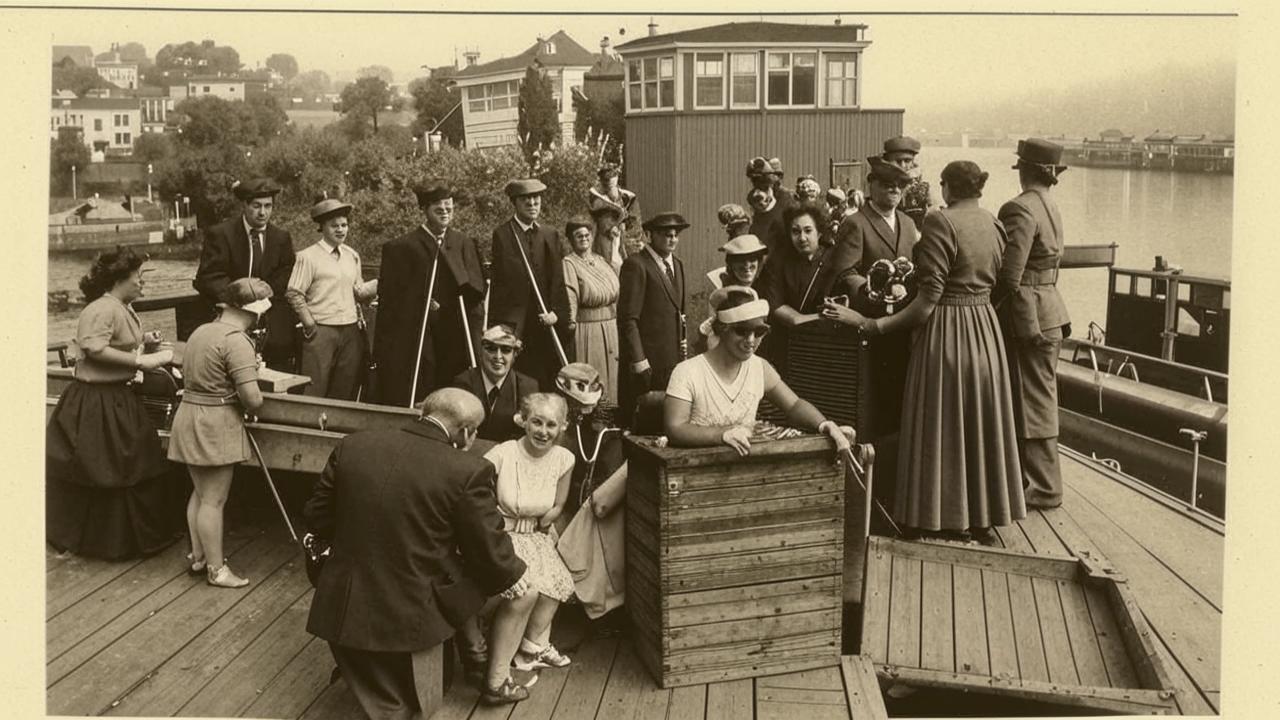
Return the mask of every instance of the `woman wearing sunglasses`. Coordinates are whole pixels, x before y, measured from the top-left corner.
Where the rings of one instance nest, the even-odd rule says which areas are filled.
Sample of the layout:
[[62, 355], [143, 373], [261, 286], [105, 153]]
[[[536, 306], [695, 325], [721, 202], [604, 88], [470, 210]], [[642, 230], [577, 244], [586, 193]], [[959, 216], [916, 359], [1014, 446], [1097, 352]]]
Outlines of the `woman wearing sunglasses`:
[[666, 392], [664, 415], [666, 433], [673, 445], [687, 447], [728, 445], [744, 456], [748, 454], [759, 401], [765, 397], [785, 413], [790, 426], [829, 435], [840, 451], [848, 449], [854, 439], [854, 429], [829, 421], [813, 405], [797, 396], [781, 379], [776, 370], [756, 353], [761, 341], [768, 333], [769, 304], [749, 288], [730, 286], [713, 292], [709, 301], [715, 312], [713, 329], [719, 341], [713, 349], [682, 362], [673, 370]]

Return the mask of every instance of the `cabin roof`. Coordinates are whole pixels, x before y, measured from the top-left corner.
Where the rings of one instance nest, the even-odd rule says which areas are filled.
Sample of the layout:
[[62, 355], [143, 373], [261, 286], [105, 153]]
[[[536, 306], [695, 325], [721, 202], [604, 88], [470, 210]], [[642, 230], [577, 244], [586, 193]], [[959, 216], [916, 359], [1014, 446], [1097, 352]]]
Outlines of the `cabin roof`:
[[[459, 80], [525, 69], [535, 61], [546, 67], [591, 67], [598, 57], [575, 41], [562, 29], [547, 38], [536, 42], [520, 54], [464, 68], [455, 73], [452, 78]], [[555, 53], [548, 53], [545, 46], [547, 42], [555, 44]]]
[[639, 38], [617, 46], [619, 52], [642, 50], [649, 47], [674, 43], [751, 43], [763, 45], [773, 45], [802, 42], [839, 44], [861, 42], [860, 32], [868, 26], [859, 24], [823, 25], [806, 25], [790, 23], [762, 22], [735, 22]]

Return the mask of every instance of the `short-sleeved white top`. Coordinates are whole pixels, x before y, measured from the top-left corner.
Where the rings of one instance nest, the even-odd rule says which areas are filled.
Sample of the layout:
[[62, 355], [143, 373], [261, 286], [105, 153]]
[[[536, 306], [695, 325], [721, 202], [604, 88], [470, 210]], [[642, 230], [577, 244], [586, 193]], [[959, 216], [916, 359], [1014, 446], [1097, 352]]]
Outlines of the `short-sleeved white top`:
[[709, 364], [704, 353], [679, 363], [673, 370], [666, 391], [667, 396], [690, 402], [692, 406], [690, 423], [700, 426], [731, 426], [735, 425], [754, 426], [758, 406], [764, 395], [764, 369], [766, 361], [754, 355], [742, 365], [736, 378], [730, 383], [723, 382]]
[[536, 525], [536, 520], [555, 505], [558, 480], [573, 467], [575, 460], [574, 452], [557, 445], [541, 457], [534, 457], [525, 450], [521, 440], [510, 440], [494, 446], [484, 455], [497, 469], [496, 494], [499, 512], [503, 516], [506, 529], [520, 532], [531, 531]]

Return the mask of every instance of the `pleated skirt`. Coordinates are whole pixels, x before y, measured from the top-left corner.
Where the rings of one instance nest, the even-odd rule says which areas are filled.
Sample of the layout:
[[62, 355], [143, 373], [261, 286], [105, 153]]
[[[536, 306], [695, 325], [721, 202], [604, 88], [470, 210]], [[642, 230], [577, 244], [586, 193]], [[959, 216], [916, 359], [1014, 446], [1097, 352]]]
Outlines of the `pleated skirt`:
[[995, 313], [986, 295], [945, 296], [913, 339], [903, 400], [894, 516], [899, 523], [925, 530], [956, 530], [1007, 525], [1026, 516], [1019, 460], [1011, 384], [1004, 343]]
[[617, 381], [618, 383], [619, 343], [617, 326], [613, 306], [597, 308], [580, 308], [575, 332], [576, 360], [589, 364], [599, 373], [603, 387], [602, 404], [617, 405], [618, 401]]

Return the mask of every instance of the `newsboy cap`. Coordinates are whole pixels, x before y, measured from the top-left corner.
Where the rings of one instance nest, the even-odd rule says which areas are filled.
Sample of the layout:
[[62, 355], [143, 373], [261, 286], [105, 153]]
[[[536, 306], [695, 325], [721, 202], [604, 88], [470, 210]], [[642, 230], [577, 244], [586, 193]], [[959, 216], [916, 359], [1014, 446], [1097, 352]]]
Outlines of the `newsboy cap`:
[[525, 196], [541, 194], [546, 191], [547, 187], [543, 182], [535, 178], [519, 179], [512, 180], [506, 184], [504, 190], [507, 196], [512, 199]]
[[645, 221], [642, 225], [643, 230], [649, 231], [673, 228], [680, 230], [690, 227], [690, 225], [683, 216], [676, 212], [672, 211], [666, 211], [657, 214]]
[[273, 197], [281, 192], [281, 188], [269, 179], [263, 178], [257, 178], [237, 183], [232, 188], [233, 195], [242, 201], [246, 201], [263, 197]]
[[922, 147], [920, 142], [913, 138], [906, 136], [898, 136], [885, 140], [883, 147], [883, 153], [902, 152], [908, 152], [914, 155], [919, 153]]
[[1060, 173], [1065, 170], [1067, 166], [1061, 163], [1063, 147], [1050, 141], [1038, 138], [1029, 138], [1018, 141], [1016, 153], [1019, 159], [1012, 169], [1016, 169], [1021, 165], [1027, 165], [1040, 166], [1046, 169], [1052, 168], [1055, 174]]
[[335, 198], [326, 198], [317, 203], [310, 209], [309, 213], [312, 220], [318, 223], [322, 223], [334, 217], [349, 215], [353, 208], [352, 204], [341, 201]]
[[221, 305], [239, 308], [243, 308], [258, 301], [273, 297], [273, 291], [269, 284], [259, 278], [251, 277], [245, 277], [233, 281], [227, 284], [218, 295]]

